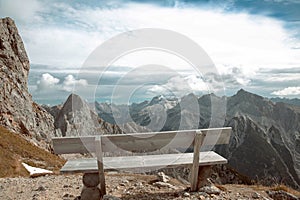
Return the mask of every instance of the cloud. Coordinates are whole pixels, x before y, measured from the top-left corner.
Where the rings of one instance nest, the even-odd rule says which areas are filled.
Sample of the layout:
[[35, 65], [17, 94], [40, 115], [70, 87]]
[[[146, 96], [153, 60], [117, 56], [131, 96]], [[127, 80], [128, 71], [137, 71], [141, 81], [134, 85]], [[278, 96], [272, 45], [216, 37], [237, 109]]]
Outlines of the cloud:
[[[96, 84], [96, 80], [88, 79], [88, 74], [75, 80], [76, 71], [84, 62], [93, 49], [103, 42], [122, 32], [142, 28], [157, 28], [168, 29], [183, 34], [198, 43], [208, 54], [214, 62], [225, 83], [226, 87], [231, 89], [241, 86], [246, 89], [256, 83], [263, 83], [254, 89], [268, 91], [268, 95], [279, 92], [281, 88], [293, 88], [299, 74], [284, 74], [276, 75], [275, 70], [293, 69], [300, 66], [299, 48], [294, 48], [300, 46], [299, 38], [295, 38], [295, 32], [287, 26], [288, 22], [265, 16], [266, 14], [261, 11], [259, 15], [247, 13], [244, 9], [235, 9], [217, 8], [213, 5], [207, 7], [196, 4], [187, 4], [182, 1], [174, 1], [174, 6], [163, 6], [159, 3], [154, 5], [152, 1], [141, 3], [134, 1], [112, 1], [115, 3], [94, 3], [86, 2], [82, 3], [76, 2], [63, 3], [57, 0], [51, 1], [25, 0], [24, 5], [14, 0], [8, 1], [0, 0], [0, 16], [10, 16], [17, 20], [20, 34], [24, 41], [31, 63], [42, 64], [56, 67], [57, 73], [61, 72], [63, 76], [58, 76], [53, 72], [46, 70], [40, 73], [49, 72], [64, 81], [65, 74], [74, 74], [67, 83], [79, 81], [76, 85], [81, 85], [80, 80], [89, 80], [89, 84]], [[166, 56], [157, 57], [146, 52], [146, 54], [136, 54], [131, 57], [128, 55], [119, 66], [135, 67], [147, 64], [157, 64], [166, 65], [178, 71], [178, 66], [187, 64]], [[192, 78], [188, 79], [182, 88], [173, 85], [184, 82], [175, 78], [168, 83], [158, 84], [153, 92], [162, 90], [162, 87], [169, 87], [175, 91], [180, 91], [186, 86], [189, 79], [190, 83], [187, 89], [191, 90], [192, 86], [199, 88], [198, 83], [193, 83]], [[113, 85], [120, 77], [117, 71], [108, 75], [106, 81]], [[55, 88], [70, 91], [74, 86], [56, 83]], [[146, 77], [141, 76], [127, 81], [142, 83]], [[212, 73], [211, 77], [203, 77], [212, 82], [219, 82]], [[261, 69], [269, 70], [273, 74], [263, 73]], [[188, 76], [189, 72], [184, 75], [182, 79]]]
[[22, 3], [20, 1], [16, 0], [8, 0], [10, 1], [4, 0], [0, 0], [0, 16], [4, 17], [8, 16], [14, 19], [19, 22], [24, 23], [26, 23], [36, 21], [41, 19], [37, 14], [37, 13], [42, 11], [43, 7], [41, 3], [37, 0], [23, 0]]
[[199, 77], [195, 75], [184, 76], [186, 77], [177, 76], [171, 77], [166, 83], [162, 84], [158, 84], [153, 86], [148, 89], [147, 94], [150, 96], [154, 96], [164, 94], [162, 95], [181, 97], [187, 94], [192, 93], [198, 94], [207, 92], [209, 89], [207, 84]]
[[[222, 73], [222, 80], [215, 80], [218, 81], [223, 81], [226, 88], [239, 88], [243, 87], [248, 86], [250, 85], [252, 80], [251, 79], [249, 76], [247, 76], [246, 72], [244, 72], [243, 68], [239, 68], [234, 66], [226, 66], [227, 70]], [[214, 74], [214, 76], [211, 77], [214, 79], [216, 79]]]
[[70, 92], [77, 87], [83, 87], [88, 86], [88, 81], [84, 79], [82, 79], [76, 80], [73, 75], [69, 75], [67, 76], [66, 76], [64, 81], [63, 84], [63, 89], [66, 91]]
[[108, 6], [98, 7], [80, 6], [76, 7], [72, 4], [57, 3], [47, 3], [43, 6], [48, 7], [51, 12], [40, 12], [35, 15], [43, 17], [43, 21], [31, 27], [21, 30], [22, 36], [26, 38], [25, 43], [28, 49], [30, 57], [33, 63], [37, 63], [64, 66], [80, 66], [91, 51], [104, 41], [122, 32], [141, 28], [161, 28], [176, 31], [185, 35], [195, 41], [202, 46], [220, 69], [221, 73], [227, 70], [224, 66], [231, 65], [244, 69], [245, 73], [253, 76], [258, 69], [262, 67], [292, 67], [300, 63], [299, 50], [290, 47], [299, 45], [299, 40], [293, 38], [293, 33], [288, 32], [284, 27], [285, 24], [281, 21], [266, 17], [244, 13], [231, 13], [209, 8], [205, 9], [197, 6], [163, 7], [157, 5], [134, 3], [127, 3], [123, 6], [114, 7]]
[[300, 95], [300, 87], [286, 87], [288, 88], [284, 88], [284, 89], [272, 92], [273, 95], [282, 96], [291, 96]]
[[100, 33], [94, 32], [89, 32], [85, 30], [75, 30], [63, 27], [42, 27], [35, 28], [27, 28], [20, 31], [23, 37], [25, 45], [28, 49], [28, 55], [32, 63], [49, 65], [52, 66], [59, 66], [60, 70], [72, 67], [80, 67], [83, 63], [87, 57], [94, 49], [99, 44], [103, 41]]
[[48, 73], [43, 73], [40, 79], [40, 80], [37, 81], [37, 90], [40, 91], [47, 89], [48, 89], [55, 86], [59, 83], [59, 79], [54, 77]]
[[59, 84], [60, 80], [57, 78], [48, 73], [44, 73], [41, 77], [37, 82], [36, 89], [39, 93], [42, 91], [56, 90], [57, 92], [60, 90], [67, 91], [65, 92], [70, 92], [77, 87], [77, 89], [88, 86], [88, 81], [84, 79], [75, 79], [73, 75], [66, 75], [63, 82]]

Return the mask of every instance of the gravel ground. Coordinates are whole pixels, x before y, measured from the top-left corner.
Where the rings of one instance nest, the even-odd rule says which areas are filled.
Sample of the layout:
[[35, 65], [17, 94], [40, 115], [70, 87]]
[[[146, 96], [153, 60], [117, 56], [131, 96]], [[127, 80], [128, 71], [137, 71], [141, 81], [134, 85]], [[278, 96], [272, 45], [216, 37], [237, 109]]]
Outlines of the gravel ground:
[[[133, 200], [134, 199], [203, 199], [264, 199], [271, 199], [267, 194], [263, 188], [241, 185], [227, 185], [217, 186], [220, 194], [207, 194], [210, 192], [199, 192], [193, 193], [187, 192], [188, 185], [182, 183], [175, 179], [171, 179], [166, 185], [162, 184], [157, 184], [157, 177], [149, 175], [125, 174], [106, 174], [107, 190], [108, 194], [121, 199]], [[26, 178], [22, 177], [18, 178], [0, 178], [0, 200], [21, 200], [25, 199], [40, 200], [55, 200], [59, 199], [70, 200], [79, 199], [82, 187], [82, 177], [81, 173], [76, 175], [52, 175], [34, 178]]]

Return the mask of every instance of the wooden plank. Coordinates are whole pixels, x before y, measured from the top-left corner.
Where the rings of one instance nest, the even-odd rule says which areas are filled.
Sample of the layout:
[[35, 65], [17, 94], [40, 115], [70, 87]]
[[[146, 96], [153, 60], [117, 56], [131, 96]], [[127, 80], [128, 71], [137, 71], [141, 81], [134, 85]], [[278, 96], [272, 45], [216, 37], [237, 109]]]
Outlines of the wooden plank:
[[[206, 137], [203, 143], [203, 146], [210, 145], [224, 144], [228, 144], [230, 139], [231, 129], [229, 126], [224, 128], [216, 128], [204, 129], [192, 130], [176, 131], [172, 131], [149, 133], [121, 134], [123, 135], [101, 135], [102, 139], [102, 148], [103, 152], [114, 152], [114, 153], [122, 151], [139, 152], [152, 152], [160, 150], [163, 152], [172, 149], [180, 148], [182, 150], [186, 149], [191, 146], [194, 139], [195, 134], [200, 131], [206, 134]], [[72, 137], [52, 138], [53, 147], [55, 154], [83, 153], [95, 152], [95, 143], [94, 145], [95, 136], [84, 136], [80, 137]]]
[[232, 128], [230, 127], [225, 127], [223, 128], [216, 128], [202, 129], [198, 130], [200, 131], [205, 134], [206, 134], [206, 136], [202, 145], [204, 146], [219, 145], [224, 144], [228, 144], [230, 140], [230, 137]]
[[144, 152], [167, 151], [171, 149], [175, 149], [179, 147], [187, 149], [190, 147], [193, 141], [196, 131], [192, 130], [193, 131], [185, 131], [163, 132], [151, 133], [139, 134], [117, 135], [106, 135], [102, 136], [103, 146], [103, 152], [116, 152], [120, 151], [139, 152]]
[[[180, 165], [188, 167], [192, 165], [193, 161], [193, 153], [180, 153], [178, 154], [167, 154], [153, 155], [137, 156], [115, 157], [103, 157], [104, 170], [126, 170], [142, 168], [147, 168], [151, 169], [175, 167]], [[61, 170], [62, 173], [72, 173], [76, 172], [85, 173], [89, 172], [93, 173], [98, 171], [97, 160], [94, 158], [88, 158], [86, 159], [82, 159], [68, 160]], [[220, 164], [226, 164], [227, 160], [223, 157], [216, 153], [212, 151], [208, 151], [206, 152], [201, 152], [200, 155], [199, 164], [200, 166]]]
[[56, 154], [65, 154], [80, 153], [84, 153], [95, 152], [95, 136], [85, 136], [83, 137], [56, 137], [52, 138], [52, 143], [55, 155]]
[[101, 194], [102, 196], [106, 194], [105, 178], [104, 171], [103, 159], [102, 146], [101, 137], [99, 136], [97, 136], [95, 140], [97, 161], [98, 171], [99, 175], [100, 187]]
[[199, 159], [200, 149], [202, 144], [205, 137], [205, 133], [200, 132], [196, 134], [194, 141], [194, 149], [193, 162], [191, 170], [191, 181], [190, 179], [191, 187], [191, 191], [196, 191], [197, 187], [198, 174], [199, 166]]

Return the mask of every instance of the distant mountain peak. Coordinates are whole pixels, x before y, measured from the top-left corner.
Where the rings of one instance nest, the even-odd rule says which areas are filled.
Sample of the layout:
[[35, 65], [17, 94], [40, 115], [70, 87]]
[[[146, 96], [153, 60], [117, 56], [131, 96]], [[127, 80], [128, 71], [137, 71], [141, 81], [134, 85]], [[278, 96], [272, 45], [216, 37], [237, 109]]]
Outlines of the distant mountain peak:
[[242, 99], [245, 100], [257, 99], [261, 100], [265, 99], [265, 98], [261, 96], [247, 91], [243, 89], [241, 89], [232, 97], [237, 97]]
[[158, 95], [154, 97], [153, 97], [149, 104], [151, 105], [156, 104], [161, 101], [165, 100], [166, 98], [162, 95]]
[[237, 91], [236, 95], [254, 95], [259, 96], [255, 94], [247, 91], [243, 89], [241, 89]]
[[63, 106], [55, 117], [55, 123], [54, 123], [56, 130], [56, 134], [59, 136], [92, 135], [103, 134], [107, 134], [122, 133], [122, 130], [117, 126], [106, 122], [99, 118], [97, 114], [92, 110], [90, 108], [89, 104], [78, 95], [73, 93], [69, 95], [69, 96]]
[[170, 97], [167, 97], [163, 95], [160, 95], [153, 97], [151, 101], [150, 101], [148, 105], [150, 106], [153, 105], [160, 104], [165, 106], [169, 108], [173, 107], [175, 106], [178, 99]]

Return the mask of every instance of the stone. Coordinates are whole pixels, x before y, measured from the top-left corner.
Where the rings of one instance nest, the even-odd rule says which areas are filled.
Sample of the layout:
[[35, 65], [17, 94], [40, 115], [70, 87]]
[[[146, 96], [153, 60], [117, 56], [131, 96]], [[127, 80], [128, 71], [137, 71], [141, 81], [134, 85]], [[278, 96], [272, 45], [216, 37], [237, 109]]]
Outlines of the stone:
[[32, 196], [32, 200], [38, 200], [39, 194], [35, 194]]
[[83, 176], [83, 184], [87, 187], [94, 187], [98, 186], [100, 181], [99, 182], [99, 177], [98, 173], [85, 173]]
[[199, 189], [201, 190], [198, 191], [203, 192], [204, 192], [208, 194], [212, 194], [219, 195], [221, 192], [221, 190], [215, 186], [213, 185], [209, 185], [211, 186], [205, 186]]
[[46, 191], [45, 187], [41, 186], [38, 187], [38, 188], [33, 191]]
[[75, 196], [71, 194], [66, 193], [68, 194], [64, 194], [63, 197], [64, 198], [73, 198]]
[[158, 172], [157, 175], [159, 181], [167, 183], [170, 181], [170, 177], [164, 174], [166, 173], [163, 172]]
[[129, 182], [129, 181], [125, 179], [121, 181], [123, 182], [121, 183], [128, 184]]
[[255, 192], [253, 193], [252, 194], [252, 198], [255, 199], [259, 199], [261, 195], [259, 193]]
[[154, 183], [153, 184], [153, 185], [159, 187], [159, 188], [164, 187], [175, 189], [176, 189], [178, 188], [169, 183], [161, 182], [156, 182]]
[[268, 190], [270, 191], [266, 191], [266, 192], [270, 198], [271, 197], [274, 200], [283, 200], [281, 199], [288, 200], [299, 200], [299, 198], [295, 196], [294, 195], [282, 190], [276, 191]]
[[101, 193], [99, 188], [97, 187], [92, 188], [90, 187], [83, 187], [81, 194], [81, 198], [79, 199], [84, 200], [97, 200], [101, 199]]
[[144, 185], [140, 182], [136, 182], [138, 183], [134, 183], [134, 186], [138, 187], [142, 187]]
[[201, 195], [200, 194], [198, 198], [201, 200], [204, 200], [205, 198], [205, 196]]
[[63, 185], [63, 188], [72, 188], [74, 186], [70, 185]]
[[103, 198], [103, 200], [122, 200], [120, 198], [110, 195], [104, 195]]
[[190, 197], [190, 193], [186, 192], [184, 192], [183, 195], [185, 197]]

